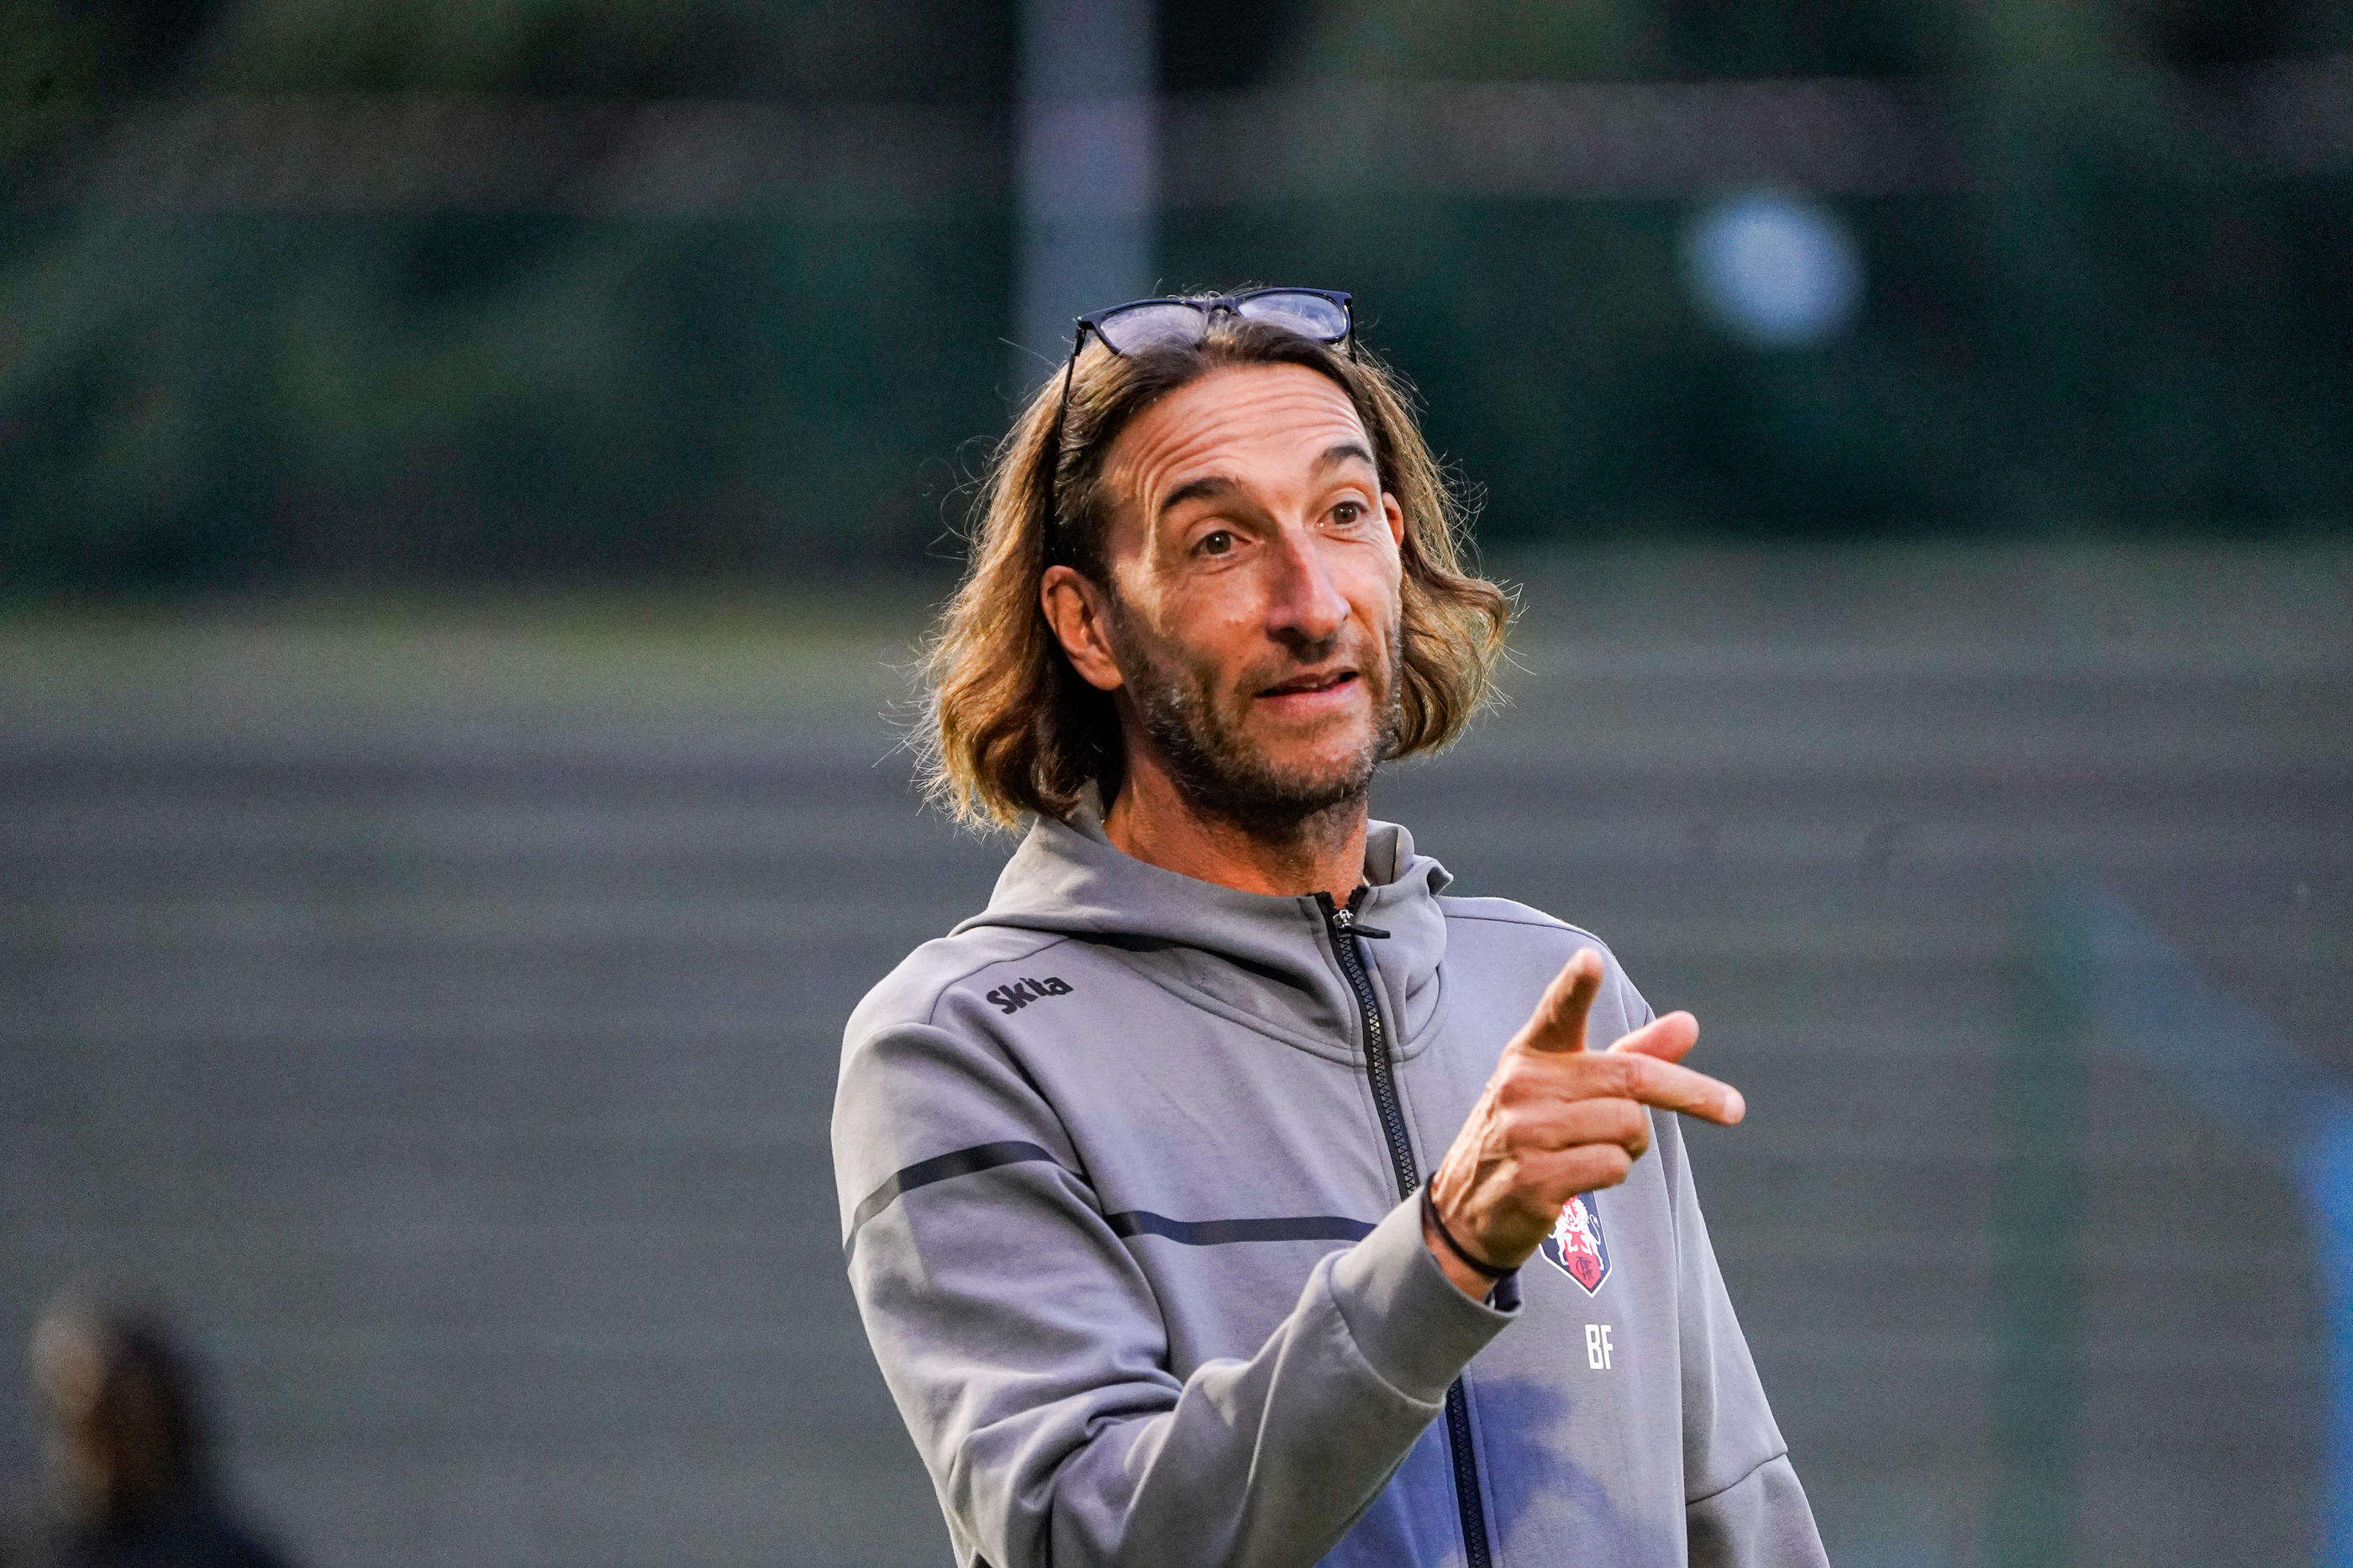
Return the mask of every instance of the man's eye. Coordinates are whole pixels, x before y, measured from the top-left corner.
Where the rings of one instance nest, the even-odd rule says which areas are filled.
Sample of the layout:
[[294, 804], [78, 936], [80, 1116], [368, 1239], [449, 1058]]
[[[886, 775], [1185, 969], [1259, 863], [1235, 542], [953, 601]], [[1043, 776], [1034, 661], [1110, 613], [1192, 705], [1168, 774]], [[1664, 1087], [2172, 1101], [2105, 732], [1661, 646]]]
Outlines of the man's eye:
[[1229, 552], [1234, 543], [1234, 537], [1229, 531], [1218, 530], [1205, 535], [1197, 544], [1196, 548], [1198, 552], [1208, 555], [1220, 555]]
[[1359, 502], [1350, 500], [1339, 502], [1334, 509], [1332, 514], [1335, 521], [1344, 526], [1350, 525], [1358, 521], [1365, 515], [1366, 508]]

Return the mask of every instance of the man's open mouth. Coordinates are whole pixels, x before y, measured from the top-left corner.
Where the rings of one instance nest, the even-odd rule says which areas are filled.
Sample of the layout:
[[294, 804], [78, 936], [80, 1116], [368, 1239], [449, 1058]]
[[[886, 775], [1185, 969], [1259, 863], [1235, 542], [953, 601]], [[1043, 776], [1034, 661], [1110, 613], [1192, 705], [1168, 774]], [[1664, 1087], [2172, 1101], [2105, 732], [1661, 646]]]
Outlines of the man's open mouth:
[[1295, 677], [1263, 689], [1259, 695], [1265, 697], [1278, 697], [1324, 692], [1357, 679], [1357, 672], [1350, 668]]

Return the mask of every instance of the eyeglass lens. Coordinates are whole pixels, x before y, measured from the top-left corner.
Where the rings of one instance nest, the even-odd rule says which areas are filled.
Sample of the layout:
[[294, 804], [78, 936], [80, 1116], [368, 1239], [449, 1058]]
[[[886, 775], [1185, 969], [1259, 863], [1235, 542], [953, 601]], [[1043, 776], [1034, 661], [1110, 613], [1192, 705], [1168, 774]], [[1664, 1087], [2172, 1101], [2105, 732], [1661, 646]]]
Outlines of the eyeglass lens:
[[1347, 334], [1348, 318], [1343, 306], [1318, 295], [1283, 291], [1257, 294], [1237, 301], [1236, 311], [1246, 318], [1269, 321], [1318, 342], [1337, 342]]
[[1150, 344], [1170, 342], [1198, 342], [1207, 335], [1208, 315], [1199, 306], [1187, 302], [1147, 302], [1110, 313], [1103, 319], [1096, 329], [1107, 345], [1123, 355]]

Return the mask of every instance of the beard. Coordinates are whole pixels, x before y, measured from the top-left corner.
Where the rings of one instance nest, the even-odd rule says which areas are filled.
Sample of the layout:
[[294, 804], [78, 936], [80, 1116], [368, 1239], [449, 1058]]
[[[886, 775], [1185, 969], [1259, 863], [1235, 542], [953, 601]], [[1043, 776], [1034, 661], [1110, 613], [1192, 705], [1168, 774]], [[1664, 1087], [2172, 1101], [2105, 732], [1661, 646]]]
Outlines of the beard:
[[[1359, 650], [1356, 678], [1365, 685], [1374, 717], [1357, 745], [1341, 758], [1285, 764], [1250, 735], [1242, 720], [1255, 696], [1221, 693], [1213, 671], [1169, 647], [1115, 611], [1112, 620], [1115, 657], [1137, 722], [1165, 760], [1176, 786], [1196, 811], [1258, 837], [1284, 840], [1299, 837], [1327, 814], [1365, 802], [1375, 771], [1395, 746], [1401, 726], [1395, 675], [1401, 667], [1401, 630], [1393, 625], [1377, 658], [1369, 647]], [[1252, 694], [1287, 673], [1280, 668], [1233, 685], [1232, 690]], [[1299, 662], [1319, 662], [1324, 650]]]

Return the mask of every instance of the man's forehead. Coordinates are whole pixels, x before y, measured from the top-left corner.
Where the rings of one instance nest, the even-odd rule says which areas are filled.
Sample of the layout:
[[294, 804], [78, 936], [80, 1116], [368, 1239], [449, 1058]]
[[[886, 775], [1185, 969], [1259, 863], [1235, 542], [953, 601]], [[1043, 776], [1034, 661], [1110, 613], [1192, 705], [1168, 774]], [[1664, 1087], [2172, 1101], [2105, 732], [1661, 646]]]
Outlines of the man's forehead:
[[1115, 441], [1106, 467], [1132, 495], [1167, 488], [1230, 462], [1309, 468], [1342, 444], [1357, 447], [1369, 455], [1371, 445], [1353, 401], [1342, 388], [1319, 372], [1297, 365], [1253, 365], [1217, 369], [1171, 394], [1140, 415]]

